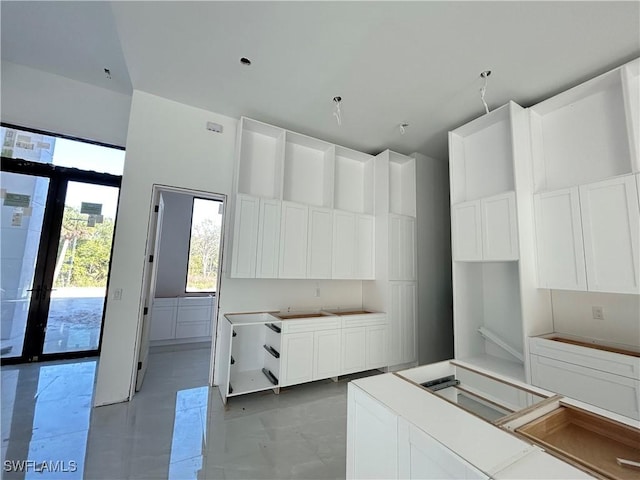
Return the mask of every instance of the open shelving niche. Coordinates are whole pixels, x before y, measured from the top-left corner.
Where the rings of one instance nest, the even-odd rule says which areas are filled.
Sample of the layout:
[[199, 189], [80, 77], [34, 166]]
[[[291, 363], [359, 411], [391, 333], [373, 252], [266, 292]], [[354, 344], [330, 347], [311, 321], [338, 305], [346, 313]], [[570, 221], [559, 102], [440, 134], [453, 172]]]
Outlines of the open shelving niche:
[[414, 217], [416, 216], [416, 162], [415, 158], [389, 151], [389, 213]]
[[335, 150], [334, 209], [358, 213], [373, 214], [374, 196], [373, 186], [374, 182], [374, 156], [342, 147], [336, 145]]
[[[226, 339], [227, 345], [231, 345], [231, 350], [220, 357], [221, 361], [228, 362], [228, 377], [221, 382], [223, 398], [266, 390], [279, 388], [280, 367], [281, 335], [277, 330], [281, 329], [281, 322], [275, 320], [267, 314], [262, 314], [260, 322], [255, 320], [255, 314], [247, 317], [253, 317], [245, 321], [242, 315], [230, 315], [234, 320], [226, 319], [222, 333]], [[271, 373], [275, 378], [269, 379], [267, 371]]]
[[285, 130], [267, 124], [243, 117], [240, 123], [239, 143], [237, 165], [237, 193], [272, 199], [282, 199], [283, 162], [284, 158]]
[[452, 207], [461, 203], [478, 201], [509, 192], [516, 192], [520, 253], [519, 259], [510, 261], [453, 261], [455, 357], [498, 373], [523, 381], [529, 376], [525, 367], [528, 350], [524, 335], [547, 330], [551, 322], [547, 295], [539, 295], [534, 288], [535, 271], [534, 246], [530, 238], [533, 234], [529, 224], [532, 219], [531, 183], [530, 160], [528, 153], [528, 121], [524, 109], [512, 101], [505, 105], [449, 133], [451, 193]]
[[531, 107], [530, 111], [535, 192], [559, 190], [563, 188], [586, 184], [634, 172], [640, 171], [639, 147], [640, 71], [640, 58], [570, 89]]

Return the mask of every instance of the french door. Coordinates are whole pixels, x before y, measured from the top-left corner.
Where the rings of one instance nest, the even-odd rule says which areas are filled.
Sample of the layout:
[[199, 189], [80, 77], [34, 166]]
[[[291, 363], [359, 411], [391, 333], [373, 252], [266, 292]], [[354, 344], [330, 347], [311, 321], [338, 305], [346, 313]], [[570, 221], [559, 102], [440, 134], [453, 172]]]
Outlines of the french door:
[[121, 176], [3, 158], [1, 166], [1, 250], [0, 301], [1, 309], [0, 348], [2, 364], [27, 362], [97, 355], [100, 349], [107, 286]]

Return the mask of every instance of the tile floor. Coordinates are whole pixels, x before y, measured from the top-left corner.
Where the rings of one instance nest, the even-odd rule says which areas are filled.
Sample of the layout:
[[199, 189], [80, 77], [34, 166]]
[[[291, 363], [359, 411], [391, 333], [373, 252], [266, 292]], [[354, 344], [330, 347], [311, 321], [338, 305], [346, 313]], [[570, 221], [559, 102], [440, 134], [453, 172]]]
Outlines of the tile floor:
[[[91, 409], [92, 394], [97, 366], [96, 360], [34, 364], [2, 368], [2, 444], [3, 478], [72, 479], [80, 478], [121, 479], [201, 479], [306, 478], [323, 479], [344, 478], [346, 465], [346, 378], [336, 383], [329, 380], [282, 389], [280, 395], [267, 392], [232, 398], [225, 409], [216, 388], [207, 388], [209, 348], [153, 352], [142, 389], [131, 402]], [[29, 465], [29, 472], [7, 472], [7, 462], [32, 459], [36, 466]]]

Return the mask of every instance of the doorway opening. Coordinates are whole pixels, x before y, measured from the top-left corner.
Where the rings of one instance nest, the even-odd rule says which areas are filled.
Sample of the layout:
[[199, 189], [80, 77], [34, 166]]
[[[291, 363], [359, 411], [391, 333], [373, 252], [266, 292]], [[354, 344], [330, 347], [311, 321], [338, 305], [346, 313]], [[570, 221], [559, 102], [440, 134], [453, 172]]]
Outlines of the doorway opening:
[[[194, 381], [211, 384], [220, 291], [224, 230], [225, 195], [167, 186], [156, 185], [153, 189], [151, 214], [149, 225], [147, 248], [149, 258], [145, 272], [143, 292], [145, 296], [141, 326], [136, 377], [131, 394], [141, 389], [149, 365], [153, 365], [154, 353], [189, 351], [189, 358], [193, 359]], [[148, 381], [165, 381], [150, 374]]]
[[98, 355], [100, 351], [105, 302], [121, 177], [124, 161], [124, 151], [118, 148], [3, 124], [0, 130], [2, 144], [1, 185], [0, 199], [2, 236], [0, 286], [1, 319], [0, 346], [2, 364], [73, 358]]

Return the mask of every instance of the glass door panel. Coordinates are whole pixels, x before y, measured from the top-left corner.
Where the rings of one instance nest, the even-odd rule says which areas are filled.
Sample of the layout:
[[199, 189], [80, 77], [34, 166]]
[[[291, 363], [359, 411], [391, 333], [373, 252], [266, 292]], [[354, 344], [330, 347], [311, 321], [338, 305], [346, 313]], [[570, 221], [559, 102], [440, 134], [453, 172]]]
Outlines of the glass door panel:
[[49, 184], [49, 178], [5, 172], [1, 172], [0, 177], [2, 187], [0, 258], [0, 350], [2, 358], [22, 357], [28, 315], [32, 300], [39, 300], [42, 293], [38, 287], [34, 288], [35, 272]]
[[99, 346], [114, 229], [115, 216], [118, 202], [119, 188], [79, 182], [69, 181], [67, 185], [64, 209], [54, 272], [43, 350], [43, 354], [64, 353], [97, 350]]

